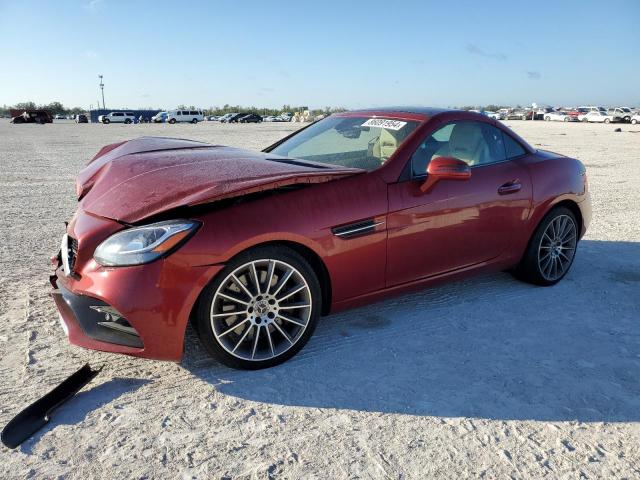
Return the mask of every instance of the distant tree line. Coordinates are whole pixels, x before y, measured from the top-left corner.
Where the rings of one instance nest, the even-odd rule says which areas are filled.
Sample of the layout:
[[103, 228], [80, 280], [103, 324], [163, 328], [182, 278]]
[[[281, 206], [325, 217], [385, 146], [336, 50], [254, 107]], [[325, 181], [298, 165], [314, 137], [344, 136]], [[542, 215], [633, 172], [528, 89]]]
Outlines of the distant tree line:
[[[264, 116], [276, 116], [286, 112], [291, 113], [300, 112], [309, 108], [305, 106], [298, 106], [284, 105], [280, 108], [264, 108], [252, 106], [230, 105], [226, 103], [223, 107], [215, 106], [211, 106], [207, 109], [205, 109], [205, 114], [218, 116], [230, 113], [242, 112], [255, 113]], [[309, 109], [312, 116], [325, 115], [346, 111], [346, 108], [336, 107], [326, 107], [323, 109]], [[178, 106], [177, 109], [186, 108], [192, 109], [195, 107]]]
[[[282, 108], [263, 108], [252, 106], [248, 107], [239, 105], [232, 105], [226, 104], [222, 107], [214, 106], [204, 109], [205, 115], [223, 115], [227, 113], [240, 112], [256, 113], [264, 116], [269, 115], [277, 116], [285, 112], [293, 113], [307, 109], [307, 107], [299, 106], [283, 105]], [[11, 105], [3, 105], [0, 109], [0, 116], [8, 116], [11, 109], [22, 110], [34, 110], [41, 109], [50, 111], [53, 114], [72, 115], [86, 112], [87, 109], [79, 107], [67, 108], [60, 102], [53, 102], [46, 104], [37, 104], [31, 101], [27, 101]], [[310, 113], [314, 116], [341, 112], [347, 110], [344, 108], [326, 107], [323, 109], [311, 109]], [[178, 105], [176, 109], [185, 109], [194, 110], [200, 108], [194, 106]], [[153, 108], [148, 109], [153, 110]]]
[[36, 110], [40, 109], [49, 111], [53, 114], [71, 115], [85, 112], [86, 109], [79, 107], [67, 108], [60, 102], [52, 102], [48, 104], [37, 104], [31, 101], [27, 101], [8, 106], [9, 105], [3, 105], [0, 109], [0, 115], [8, 116], [11, 109], [22, 110]]

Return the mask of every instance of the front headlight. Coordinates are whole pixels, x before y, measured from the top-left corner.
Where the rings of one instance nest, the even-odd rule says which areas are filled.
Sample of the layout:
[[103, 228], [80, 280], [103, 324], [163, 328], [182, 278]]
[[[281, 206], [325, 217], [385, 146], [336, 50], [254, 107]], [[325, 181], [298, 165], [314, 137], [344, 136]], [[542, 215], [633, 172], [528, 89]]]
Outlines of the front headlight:
[[126, 229], [113, 235], [99, 245], [94, 252], [94, 260], [102, 266], [127, 266], [148, 263], [168, 253], [185, 241], [198, 227], [200, 223], [190, 220], [171, 220], [143, 226]]

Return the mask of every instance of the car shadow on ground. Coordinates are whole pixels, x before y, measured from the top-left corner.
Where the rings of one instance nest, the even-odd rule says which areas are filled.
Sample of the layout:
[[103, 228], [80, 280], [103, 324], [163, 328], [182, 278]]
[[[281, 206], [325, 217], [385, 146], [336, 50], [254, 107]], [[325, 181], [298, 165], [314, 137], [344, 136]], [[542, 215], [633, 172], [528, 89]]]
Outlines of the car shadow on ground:
[[53, 411], [49, 423], [23, 443], [20, 447], [21, 452], [27, 454], [33, 453], [33, 448], [47, 432], [59, 425], [72, 425], [80, 423], [90, 412], [95, 411], [124, 394], [133, 392], [149, 382], [148, 380], [133, 378], [113, 378], [108, 381], [78, 393], [72, 398]]
[[230, 370], [209, 359], [191, 332], [187, 341], [190, 348], [182, 365], [194, 375], [213, 384], [220, 392], [252, 401], [283, 405], [448, 417], [469, 417], [509, 420], [640, 422], [640, 242], [582, 241], [570, 275], [554, 287], [544, 288], [521, 283], [505, 273], [481, 277], [439, 287], [323, 318], [313, 338], [296, 357], [276, 368], [250, 372]]

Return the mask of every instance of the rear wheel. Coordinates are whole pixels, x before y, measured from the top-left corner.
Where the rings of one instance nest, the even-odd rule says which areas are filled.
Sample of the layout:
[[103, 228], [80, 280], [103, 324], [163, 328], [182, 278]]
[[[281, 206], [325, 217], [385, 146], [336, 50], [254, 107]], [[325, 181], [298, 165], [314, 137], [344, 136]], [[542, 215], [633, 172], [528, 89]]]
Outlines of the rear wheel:
[[227, 265], [204, 291], [198, 306], [196, 322], [199, 336], [204, 346], [212, 356], [227, 366], [243, 369], [259, 369], [277, 365], [292, 357], [306, 344], [315, 329], [321, 310], [321, 293], [318, 279], [307, 261], [295, 251], [282, 246], [269, 246], [254, 249], [239, 255]]
[[177, 123], [176, 122], [176, 120], [177, 119], [174, 118], [170, 119], [168, 123], [173, 124]]
[[606, 118], [604, 121], [605, 125], [606, 124], [610, 123], [610, 119]]
[[551, 120], [549, 116], [545, 116], [544, 119], [545, 121], [549, 121]]
[[568, 122], [569, 121], [569, 117], [567, 116], [565, 116], [563, 120], [564, 122]]
[[632, 119], [631, 121], [631, 125], [632, 124], [634, 125], [638, 123], [638, 120], [634, 119]]
[[198, 122], [199, 121], [195, 118], [193, 119], [192, 119], [191, 123], [193, 124], [197, 124]]
[[524, 281], [538, 285], [545, 286], [553, 285], [560, 281], [568, 272], [573, 262], [578, 242], [578, 223], [573, 213], [565, 207], [559, 207], [554, 209], [545, 217], [536, 230], [529, 244], [522, 260], [514, 272], [515, 276]]
[[132, 123], [131, 119], [125, 119], [125, 123], [124, 121], [125, 124], [130, 124]]

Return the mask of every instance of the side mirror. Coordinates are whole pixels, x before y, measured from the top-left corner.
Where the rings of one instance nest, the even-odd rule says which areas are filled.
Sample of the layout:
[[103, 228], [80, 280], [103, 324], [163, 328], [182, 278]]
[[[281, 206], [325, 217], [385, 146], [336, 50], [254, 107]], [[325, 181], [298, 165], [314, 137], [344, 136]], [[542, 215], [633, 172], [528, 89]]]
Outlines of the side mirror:
[[425, 182], [420, 186], [420, 190], [425, 194], [438, 182], [442, 180], [468, 180], [471, 175], [471, 171], [469, 165], [464, 161], [451, 157], [438, 157], [430, 161], [427, 170], [427, 177]]

